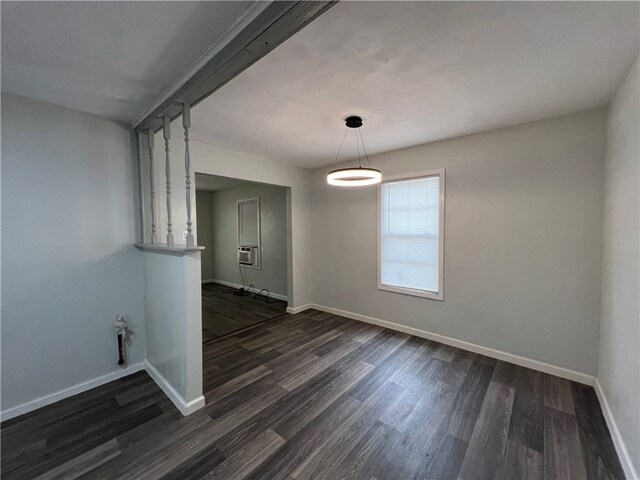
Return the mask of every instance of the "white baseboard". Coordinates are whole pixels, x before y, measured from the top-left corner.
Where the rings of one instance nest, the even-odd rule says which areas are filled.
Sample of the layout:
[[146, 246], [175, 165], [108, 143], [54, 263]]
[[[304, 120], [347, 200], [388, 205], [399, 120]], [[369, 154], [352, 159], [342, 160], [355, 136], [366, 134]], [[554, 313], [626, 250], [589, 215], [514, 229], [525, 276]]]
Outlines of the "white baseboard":
[[[202, 284], [208, 283], [217, 283], [226, 286], [236, 288], [242, 288], [242, 285], [222, 280], [216, 279], [206, 279], [201, 282]], [[288, 297], [285, 295], [274, 293], [270, 291], [269, 296], [279, 300], [288, 301]], [[256, 292], [261, 289], [257, 287], [254, 287]]]
[[96, 378], [39, 398], [0, 412], [0, 421], [4, 421], [35, 410], [72, 396], [102, 385], [139, 371], [144, 369], [145, 365], [141, 362]]
[[633, 464], [631, 457], [620, 432], [604, 392], [597, 378], [596, 377], [594, 384], [594, 388], [600, 403], [603, 414], [611, 434], [615, 448], [622, 465], [625, 474], [628, 479], [638, 480], [640, 478]]
[[204, 395], [187, 403], [185, 400], [155, 367], [146, 360], [144, 365], [146, 370], [156, 383], [184, 416], [188, 415], [203, 407], [205, 404], [205, 400]]
[[204, 407], [205, 405], [205, 398], [202, 394], [201, 396], [191, 401], [186, 404], [185, 412], [182, 414], [186, 416]]
[[391, 329], [434, 341], [515, 364], [591, 386], [593, 386], [595, 378], [594, 376], [524, 357], [445, 336], [371, 317], [317, 304], [309, 304], [299, 309], [312, 308], [329, 313]]
[[318, 307], [313, 304], [306, 304], [301, 306], [293, 308], [291, 307], [287, 307], [286, 312], [292, 314], [296, 314], [308, 309]]

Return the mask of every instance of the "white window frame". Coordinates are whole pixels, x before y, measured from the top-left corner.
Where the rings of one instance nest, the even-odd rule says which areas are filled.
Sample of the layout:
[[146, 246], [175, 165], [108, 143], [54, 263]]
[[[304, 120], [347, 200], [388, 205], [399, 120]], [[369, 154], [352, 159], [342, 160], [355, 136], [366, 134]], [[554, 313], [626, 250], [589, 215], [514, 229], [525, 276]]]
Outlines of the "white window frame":
[[[236, 202], [236, 216], [237, 238], [237, 244], [238, 248], [244, 246], [257, 247], [257, 254], [258, 256], [257, 265], [254, 266], [250, 265], [242, 265], [243, 268], [247, 268], [261, 270], [261, 228], [261, 210], [260, 197], [253, 197], [251, 198], [241, 199]], [[247, 203], [254, 203], [255, 201], [257, 208], [257, 244], [245, 244], [240, 242], [241, 229], [240, 206]]]
[[[377, 223], [378, 245], [378, 275], [377, 279], [378, 283], [378, 289], [391, 292], [420, 297], [441, 301], [444, 301], [444, 259], [445, 253], [444, 249], [445, 215], [445, 168], [420, 172], [391, 176], [384, 176], [383, 181], [377, 186]], [[438, 272], [438, 291], [436, 292], [384, 284], [381, 281], [381, 249], [382, 243], [381, 220], [382, 211], [381, 198], [381, 187], [386, 183], [405, 180], [408, 181], [413, 179], [438, 176], [440, 180], [439, 205], [439, 237], [438, 241], [439, 245]]]

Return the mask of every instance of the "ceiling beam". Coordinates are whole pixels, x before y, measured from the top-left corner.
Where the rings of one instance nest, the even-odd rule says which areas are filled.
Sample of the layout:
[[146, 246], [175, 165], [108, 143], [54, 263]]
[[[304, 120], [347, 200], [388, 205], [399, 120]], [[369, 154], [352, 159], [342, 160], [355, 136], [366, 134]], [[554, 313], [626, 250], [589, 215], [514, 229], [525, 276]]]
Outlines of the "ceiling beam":
[[181, 114], [183, 102], [194, 106], [206, 98], [312, 21], [334, 5], [338, 1], [273, 1], [254, 18], [234, 37], [208, 60], [203, 66], [181, 84], [163, 101], [154, 109], [134, 124], [136, 132], [152, 129], [157, 132], [162, 126], [162, 117], [168, 116], [172, 120]]

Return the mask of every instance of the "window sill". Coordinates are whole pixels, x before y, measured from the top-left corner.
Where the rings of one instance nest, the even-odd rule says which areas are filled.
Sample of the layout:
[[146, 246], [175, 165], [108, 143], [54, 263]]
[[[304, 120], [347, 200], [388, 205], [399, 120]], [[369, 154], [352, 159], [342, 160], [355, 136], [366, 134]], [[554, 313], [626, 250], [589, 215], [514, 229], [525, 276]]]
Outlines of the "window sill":
[[442, 290], [436, 293], [420, 290], [381, 284], [378, 284], [378, 289], [385, 291], [424, 298], [440, 301], [444, 301], [443, 291]]

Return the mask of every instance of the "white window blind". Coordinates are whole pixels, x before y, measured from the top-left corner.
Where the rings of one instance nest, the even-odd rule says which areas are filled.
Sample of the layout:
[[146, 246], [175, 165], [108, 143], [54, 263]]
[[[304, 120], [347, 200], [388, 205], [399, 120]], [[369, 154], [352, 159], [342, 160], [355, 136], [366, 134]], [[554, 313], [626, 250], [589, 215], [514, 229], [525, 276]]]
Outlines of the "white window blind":
[[410, 178], [387, 181], [380, 185], [380, 274], [379, 283], [381, 288], [404, 293], [424, 292], [426, 296], [436, 296], [441, 295], [441, 219], [443, 208], [441, 204], [441, 173]]

